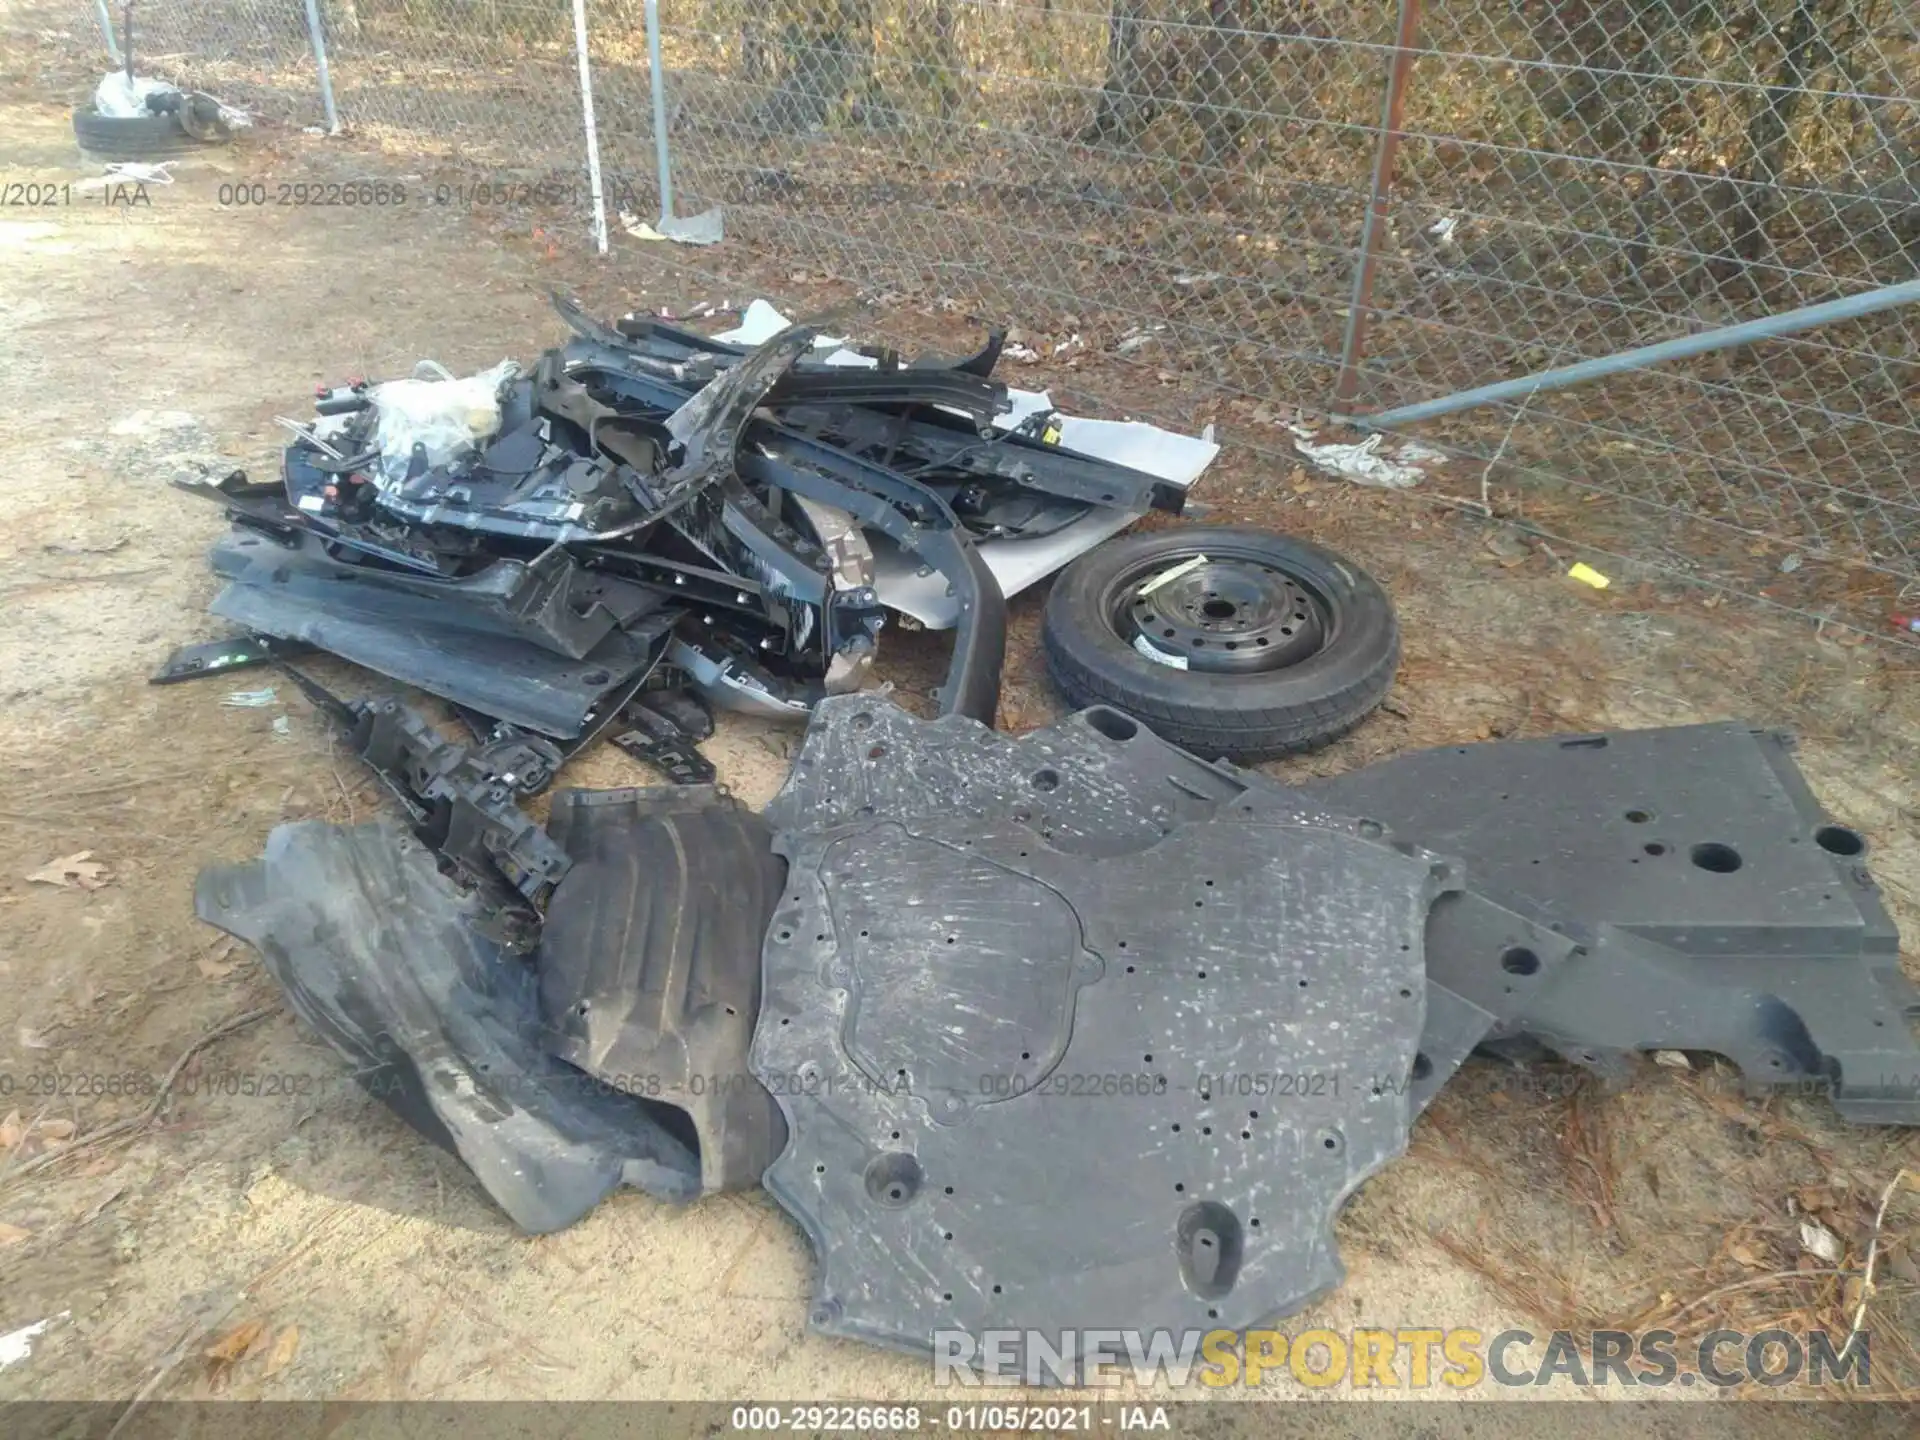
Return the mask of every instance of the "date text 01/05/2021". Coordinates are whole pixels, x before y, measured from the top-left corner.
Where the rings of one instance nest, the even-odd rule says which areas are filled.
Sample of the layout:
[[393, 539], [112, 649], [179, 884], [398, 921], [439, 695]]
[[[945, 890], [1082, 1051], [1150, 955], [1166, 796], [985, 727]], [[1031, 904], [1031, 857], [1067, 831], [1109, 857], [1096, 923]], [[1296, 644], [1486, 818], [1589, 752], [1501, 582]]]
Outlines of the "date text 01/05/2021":
[[[390, 210], [413, 207], [526, 208], [538, 206], [580, 208], [592, 203], [591, 188], [574, 181], [480, 180], [409, 184], [403, 181], [367, 180], [247, 180], [223, 182], [215, 189], [215, 203], [223, 208], [240, 210], [303, 207]], [[600, 196], [609, 209], [626, 210], [637, 207], [638, 199], [628, 182], [615, 180], [603, 186]]]
[[981, 1432], [1090, 1433], [1098, 1430], [1165, 1431], [1172, 1429], [1164, 1406], [1131, 1404], [1115, 1407], [1111, 1413], [1086, 1405], [1027, 1405], [1011, 1403], [934, 1406], [887, 1404], [829, 1405], [735, 1405], [730, 1414], [730, 1428], [737, 1432], [833, 1433], [913, 1433], [925, 1430]]

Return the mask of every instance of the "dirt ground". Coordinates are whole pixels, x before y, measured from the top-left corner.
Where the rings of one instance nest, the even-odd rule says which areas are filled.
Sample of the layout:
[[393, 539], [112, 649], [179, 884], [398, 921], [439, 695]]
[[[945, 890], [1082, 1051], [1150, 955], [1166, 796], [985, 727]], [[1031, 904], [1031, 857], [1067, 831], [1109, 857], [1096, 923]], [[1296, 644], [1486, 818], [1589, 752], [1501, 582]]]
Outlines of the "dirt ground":
[[[2, 1397], [543, 1398], [910, 1398], [930, 1393], [925, 1362], [805, 1334], [811, 1266], [800, 1232], [760, 1193], [675, 1208], [623, 1191], [574, 1229], [532, 1240], [514, 1231], [460, 1168], [347, 1081], [333, 1052], [293, 1021], [253, 956], [195, 921], [189, 896], [201, 866], [253, 857], [277, 822], [366, 818], [382, 800], [287, 687], [264, 709], [222, 704], [240, 681], [150, 689], [145, 677], [173, 645], [217, 633], [204, 554], [221, 518], [165, 482], [196, 465], [274, 473], [278, 414], [298, 414], [315, 383], [404, 371], [425, 354], [461, 371], [532, 353], [559, 336], [541, 287], [567, 284], [598, 308], [685, 307], [720, 294], [629, 241], [600, 261], [531, 212], [220, 206], [222, 182], [404, 175], [397, 159], [297, 134], [267, 133], [127, 205], [76, 194], [68, 204], [0, 209], [0, 439], [0, 747], [10, 758], [0, 815], [0, 1335], [47, 1319], [29, 1357], [0, 1369]], [[1561, 1072], [1523, 1077], [1475, 1060], [1416, 1127], [1408, 1155], [1367, 1186], [1338, 1225], [1348, 1282], [1291, 1327], [1649, 1328], [1847, 1328], [1859, 1290], [1834, 1270], [1862, 1265], [1882, 1190], [1920, 1151], [1911, 1134], [1847, 1128], [1818, 1099], [1748, 1099], [1724, 1069], [1654, 1067], [1612, 1090]], [[1228, 426], [1223, 457], [1195, 491], [1215, 518], [1264, 522], [1339, 547], [1379, 576], [1399, 603], [1408, 653], [1390, 706], [1336, 748], [1276, 774], [1325, 773], [1426, 744], [1735, 717], [1798, 729], [1803, 769], [1836, 817], [1872, 837], [1877, 875], [1906, 934], [1920, 934], [1920, 686], [1894, 655], [1824, 639], [1803, 623], [1622, 573], [1601, 593], [1566, 580], [1567, 557], [1463, 512], [1260, 468], [1236, 455]], [[0, 68], [0, 180], [60, 185], [83, 178], [62, 102], [85, 86], [40, 14], [14, 12]], [[1877, 1394], [1920, 1391], [1920, 1195], [1889, 1207], [1871, 1321]], [[780, 784], [793, 733], [730, 721], [707, 749], [736, 793], [758, 805]], [[1025, 729], [1057, 714], [1034, 647], [1039, 595], [1016, 603], [1002, 725]], [[1752, 1433], [1861, 1433], [1855, 1407], [1746, 1408]], [[881, 675], [920, 695], [943, 653], [936, 637], [888, 634]], [[568, 773], [575, 785], [645, 783], [625, 757], [602, 751]], [[30, 871], [86, 850], [99, 888], [29, 883]], [[930, 314], [904, 321], [959, 348], [973, 317]], [[748, 281], [790, 267], [776, 257], [702, 256]], [[1842, 1267], [1805, 1254], [1806, 1221], [1838, 1237]], [[1500, 1420], [1427, 1422], [1502, 1434]], [[1262, 1399], [1306, 1393], [1270, 1380]], [[202, 1037], [246, 1017], [173, 1068]]]

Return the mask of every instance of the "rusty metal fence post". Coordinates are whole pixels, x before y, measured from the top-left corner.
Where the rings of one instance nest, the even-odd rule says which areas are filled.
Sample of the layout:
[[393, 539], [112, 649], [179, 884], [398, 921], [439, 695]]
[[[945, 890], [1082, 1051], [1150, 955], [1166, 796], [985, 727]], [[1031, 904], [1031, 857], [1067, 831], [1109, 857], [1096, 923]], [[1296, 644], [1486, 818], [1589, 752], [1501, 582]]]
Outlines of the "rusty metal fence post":
[[1389, 65], [1382, 110], [1381, 130], [1376, 150], [1369, 201], [1359, 243], [1352, 296], [1347, 317], [1339, 372], [1333, 394], [1336, 405], [1343, 406], [1352, 400], [1359, 384], [1359, 367], [1371, 313], [1373, 281], [1380, 239], [1387, 227], [1395, 163], [1401, 139], [1407, 88], [1416, 60], [1422, 6], [1420, 0], [1401, 0], [1397, 33]]

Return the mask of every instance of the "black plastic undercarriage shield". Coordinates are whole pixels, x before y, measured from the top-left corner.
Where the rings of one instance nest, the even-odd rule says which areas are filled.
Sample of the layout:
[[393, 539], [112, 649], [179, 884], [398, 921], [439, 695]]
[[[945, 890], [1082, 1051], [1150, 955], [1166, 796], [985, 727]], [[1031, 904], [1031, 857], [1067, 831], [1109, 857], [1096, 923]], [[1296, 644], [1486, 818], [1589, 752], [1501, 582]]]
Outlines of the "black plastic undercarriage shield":
[[548, 829], [573, 863], [551, 898], [538, 961], [540, 1010], [548, 1050], [609, 1085], [684, 1110], [697, 1137], [704, 1190], [752, 1189], [785, 1142], [786, 1129], [772, 1097], [747, 1069], [747, 1052], [760, 1002], [760, 951], [786, 872], [764, 820], [707, 786], [556, 793]]
[[385, 821], [345, 829], [311, 821], [276, 827], [259, 862], [203, 871], [194, 898], [200, 918], [254, 945], [300, 1017], [346, 1057], [356, 1078], [434, 1142], [457, 1155], [516, 1224], [538, 1234], [576, 1222], [617, 1185], [631, 1184], [666, 1200], [689, 1200], [700, 1192], [699, 1162], [646, 1102], [574, 1070], [541, 1050], [534, 971], [477, 933], [481, 903], [440, 874], [430, 851]]
[[[842, 702], [816, 710], [809, 736], [822, 735], [796, 758], [796, 772], [808, 775], [815, 803], [837, 823], [857, 820], [865, 809], [884, 814], [938, 813], [944, 809], [1025, 814], [1042, 833], [1085, 853], [1124, 853], [1151, 843], [1171, 826], [1219, 817], [1289, 816], [1297, 805], [1288, 791], [1261, 775], [1199, 760], [1116, 711], [1097, 706], [1019, 739], [1025, 768], [1005, 762], [1007, 738], [955, 717], [920, 723], [876, 696], [867, 705]], [[1406, 1085], [1414, 1112], [1422, 1110], [1465, 1059], [1499, 1024], [1523, 1014], [1579, 947], [1574, 940], [1471, 889], [1441, 897], [1430, 911], [1426, 941], [1427, 1019]], [[910, 751], [911, 761], [896, 767], [875, 766], [867, 758], [874, 748]], [[1041, 791], [1030, 778], [1041, 769], [1074, 781]], [[1368, 819], [1362, 811], [1341, 818]]]
[[[1426, 1007], [1422, 945], [1430, 904], [1457, 885], [1458, 867], [1365, 824], [1303, 806], [1209, 819], [1215, 802], [1103, 805], [1097, 797], [1129, 788], [1123, 769], [1070, 761], [1044, 736], [1012, 739], [951, 718], [926, 725], [869, 696], [823, 701], [788, 783], [767, 813], [791, 867], [787, 893], [768, 933], [752, 1067], [784, 1109], [792, 1139], [764, 1183], [806, 1229], [821, 1264], [814, 1329], [906, 1348], [927, 1348], [936, 1329], [1026, 1328], [1073, 1342], [1089, 1327], [1243, 1328], [1293, 1310], [1340, 1279], [1330, 1225], [1341, 1200], [1405, 1146], [1411, 1071]], [[922, 764], [960, 739], [964, 765]]]
[[1569, 1059], [1601, 1069], [1617, 1068], [1635, 1050], [1688, 1049], [1724, 1054], [1756, 1085], [1811, 1084], [1829, 1088], [1838, 1113], [1855, 1122], [1920, 1124], [1920, 1054], [1910, 1022], [1920, 1016], [1920, 994], [1900, 971], [1898, 936], [1864, 861], [1865, 840], [1827, 818], [1796, 766], [1785, 734], [1728, 723], [1497, 743], [1422, 751], [1302, 788], [1339, 809], [1376, 816], [1425, 844], [1470, 858], [1469, 885], [1576, 939], [1584, 949], [1504, 1033], [1523, 1033]]

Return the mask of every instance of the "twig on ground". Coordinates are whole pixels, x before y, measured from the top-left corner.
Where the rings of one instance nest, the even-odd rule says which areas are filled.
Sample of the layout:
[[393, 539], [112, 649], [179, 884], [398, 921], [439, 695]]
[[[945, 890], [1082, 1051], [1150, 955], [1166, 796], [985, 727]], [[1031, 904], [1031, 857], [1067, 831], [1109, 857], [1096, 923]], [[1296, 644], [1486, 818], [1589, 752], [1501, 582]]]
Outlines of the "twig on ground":
[[1709, 1302], [1729, 1294], [1791, 1279], [1843, 1276], [1853, 1273], [1841, 1268], [1810, 1268], [1781, 1270], [1724, 1285], [1700, 1295], [1663, 1318], [1663, 1326], [1670, 1327], [1674, 1321]]
[[1851, 1324], [1846, 1344], [1848, 1348], [1862, 1331], [1874, 1291], [1874, 1277], [1882, 1229], [1891, 1202], [1904, 1183], [1911, 1183], [1920, 1189], [1920, 1173], [1908, 1167], [1902, 1167], [1883, 1190], [1877, 1208], [1863, 1272], [1860, 1296]]

